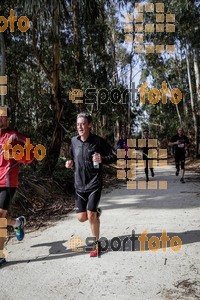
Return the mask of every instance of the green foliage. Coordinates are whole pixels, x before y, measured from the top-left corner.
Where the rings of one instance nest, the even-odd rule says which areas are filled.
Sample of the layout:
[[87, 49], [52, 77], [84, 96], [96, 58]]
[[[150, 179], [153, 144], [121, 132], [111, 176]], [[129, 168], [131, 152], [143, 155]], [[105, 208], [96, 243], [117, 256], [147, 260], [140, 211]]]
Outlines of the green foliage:
[[[8, 94], [5, 101], [14, 107], [14, 113], [12, 119], [12, 125], [17, 127], [22, 132], [31, 137], [34, 144], [42, 143], [48, 150], [52, 142], [53, 133], [57, 127], [61, 126], [61, 138], [63, 143], [69, 143], [71, 137], [76, 134], [76, 114], [82, 110], [86, 110], [92, 113], [94, 118], [94, 132], [106, 137], [110, 143], [114, 143], [117, 136], [115, 124], [119, 124], [119, 132], [130, 125], [136, 135], [139, 127], [149, 125], [153, 133], [161, 137], [168, 136], [179, 124], [176, 107], [169, 100], [166, 105], [160, 104], [155, 106], [150, 104], [140, 106], [138, 101], [132, 102], [128, 95], [126, 103], [114, 104], [110, 101], [103, 105], [97, 105], [73, 104], [69, 99], [69, 92], [73, 89], [80, 88], [84, 93], [87, 88], [95, 87], [98, 91], [103, 88], [107, 89], [110, 93], [115, 87], [122, 92], [130, 86], [129, 69], [133, 70], [138, 58], [132, 50], [131, 54], [122, 44], [122, 31], [119, 25], [119, 18], [120, 10], [128, 5], [132, 9], [133, 1], [110, 1], [106, 0], [100, 1], [58, 1], [58, 32], [54, 31], [52, 16], [56, 1], [16, 1], [12, 0], [8, 2], [1, 0], [1, 15], [8, 17], [11, 8], [15, 9], [17, 16], [26, 15], [31, 22], [31, 27], [26, 33], [22, 33], [18, 30], [11, 34], [9, 30], [4, 31], [4, 37], [6, 45], [6, 73], [8, 77]], [[174, 12], [176, 16], [176, 32], [168, 35], [164, 33], [148, 37], [155, 43], [161, 40], [165, 43], [176, 43], [178, 51], [176, 56], [152, 55], [141, 56], [141, 83], [147, 80], [151, 80], [151, 85], [160, 89], [164, 80], [172, 88], [177, 87], [185, 94], [185, 103], [188, 107], [187, 115], [183, 101], [177, 106], [184, 125], [189, 128], [191, 116], [190, 96], [188, 92], [188, 83], [185, 53], [183, 48], [187, 46], [190, 54], [192, 85], [195, 91], [195, 76], [192, 61], [193, 48], [197, 46], [200, 40], [199, 29], [199, 12], [195, 1], [175, 0], [165, 4], [165, 12]], [[51, 75], [53, 71], [53, 58], [55, 42], [59, 44], [60, 103], [62, 108], [62, 113], [59, 120], [59, 124], [55, 122], [55, 105], [53, 98]], [[153, 21], [152, 14], [148, 14], [149, 21]]]

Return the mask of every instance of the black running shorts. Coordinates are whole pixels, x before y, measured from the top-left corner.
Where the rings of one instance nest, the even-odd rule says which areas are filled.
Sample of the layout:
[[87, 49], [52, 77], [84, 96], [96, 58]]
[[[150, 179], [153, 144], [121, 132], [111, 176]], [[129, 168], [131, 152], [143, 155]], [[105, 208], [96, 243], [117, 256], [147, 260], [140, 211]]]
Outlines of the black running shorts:
[[96, 212], [97, 210], [101, 195], [101, 193], [102, 187], [91, 192], [82, 192], [76, 191], [75, 206], [76, 212], [78, 213], [82, 212], [86, 212], [87, 210], [91, 211]]
[[181, 153], [175, 153], [175, 162], [179, 169], [179, 164], [181, 164], [181, 169], [184, 169], [185, 167], [185, 152]]
[[9, 188], [7, 187], [3, 188], [5, 187], [1, 188], [0, 186], [0, 209], [7, 210], [8, 210], [11, 203], [11, 201], [15, 193], [16, 189], [17, 188], [11, 188], [13, 187]]

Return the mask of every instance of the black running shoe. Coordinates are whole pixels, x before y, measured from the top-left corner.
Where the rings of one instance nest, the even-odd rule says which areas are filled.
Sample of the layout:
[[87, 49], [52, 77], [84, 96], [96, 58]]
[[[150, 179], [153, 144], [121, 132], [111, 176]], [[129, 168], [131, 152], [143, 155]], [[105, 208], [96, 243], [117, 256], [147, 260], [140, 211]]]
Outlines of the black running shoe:
[[176, 171], [176, 176], [180, 175], [179, 174], [179, 170]]
[[154, 177], [154, 171], [152, 169], [151, 172], [152, 177]]
[[180, 180], [181, 183], [185, 183], [183, 176]]
[[6, 259], [4, 258], [0, 258], [0, 267], [4, 265], [6, 263]]

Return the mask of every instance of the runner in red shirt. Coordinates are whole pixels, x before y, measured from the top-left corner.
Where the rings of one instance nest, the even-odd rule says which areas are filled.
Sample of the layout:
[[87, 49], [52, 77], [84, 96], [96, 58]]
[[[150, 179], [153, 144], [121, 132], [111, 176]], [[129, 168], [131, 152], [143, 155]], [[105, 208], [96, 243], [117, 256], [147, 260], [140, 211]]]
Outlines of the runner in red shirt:
[[[26, 151], [24, 151], [24, 155], [19, 160], [17, 157], [19, 150], [15, 152], [15, 160], [13, 157], [13, 148], [17, 149], [18, 148], [25, 149], [26, 137], [13, 130], [9, 128], [10, 116], [11, 112], [9, 108], [4, 107], [0, 107], [0, 222], [3, 217], [5, 220], [12, 199], [18, 186], [18, 172], [20, 163], [24, 164], [33, 162], [34, 156], [33, 151], [30, 151], [30, 157], [26, 158]], [[14, 227], [16, 237], [20, 242], [24, 237], [24, 226], [26, 221], [25, 217], [21, 216], [16, 219], [7, 218], [7, 225]], [[5, 255], [3, 251], [4, 247], [5, 239], [4, 237], [0, 237], [0, 266], [6, 262]], [[3, 225], [0, 223], [0, 227]]]

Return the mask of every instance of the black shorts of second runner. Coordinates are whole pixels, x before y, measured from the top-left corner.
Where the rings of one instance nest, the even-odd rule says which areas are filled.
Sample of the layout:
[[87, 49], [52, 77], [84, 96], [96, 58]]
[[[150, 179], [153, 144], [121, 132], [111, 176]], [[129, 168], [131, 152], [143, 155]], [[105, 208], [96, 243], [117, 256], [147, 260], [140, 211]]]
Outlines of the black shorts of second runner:
[[16, 189], [17, 188], [12, 187], [8, 188], [10, 187], [0, 187], [0, 209], [7, 210], [8, 210], [11, 203], [11, 201], [15, 193]]
[[179, 165], [181, 164], [181, 169], [184, 169], [185, 167], [185, 153], [175, 153], [175, 161], [177, 169], [179, 169]]
[[75, 198], [76, 213], [85, 212], [88, 210], [91, 211], [96, 212], [97, 210], [101, 195], [102, 188], [99, 188], [91, 192], [82, 192], [76, 191], [76, 200]]

